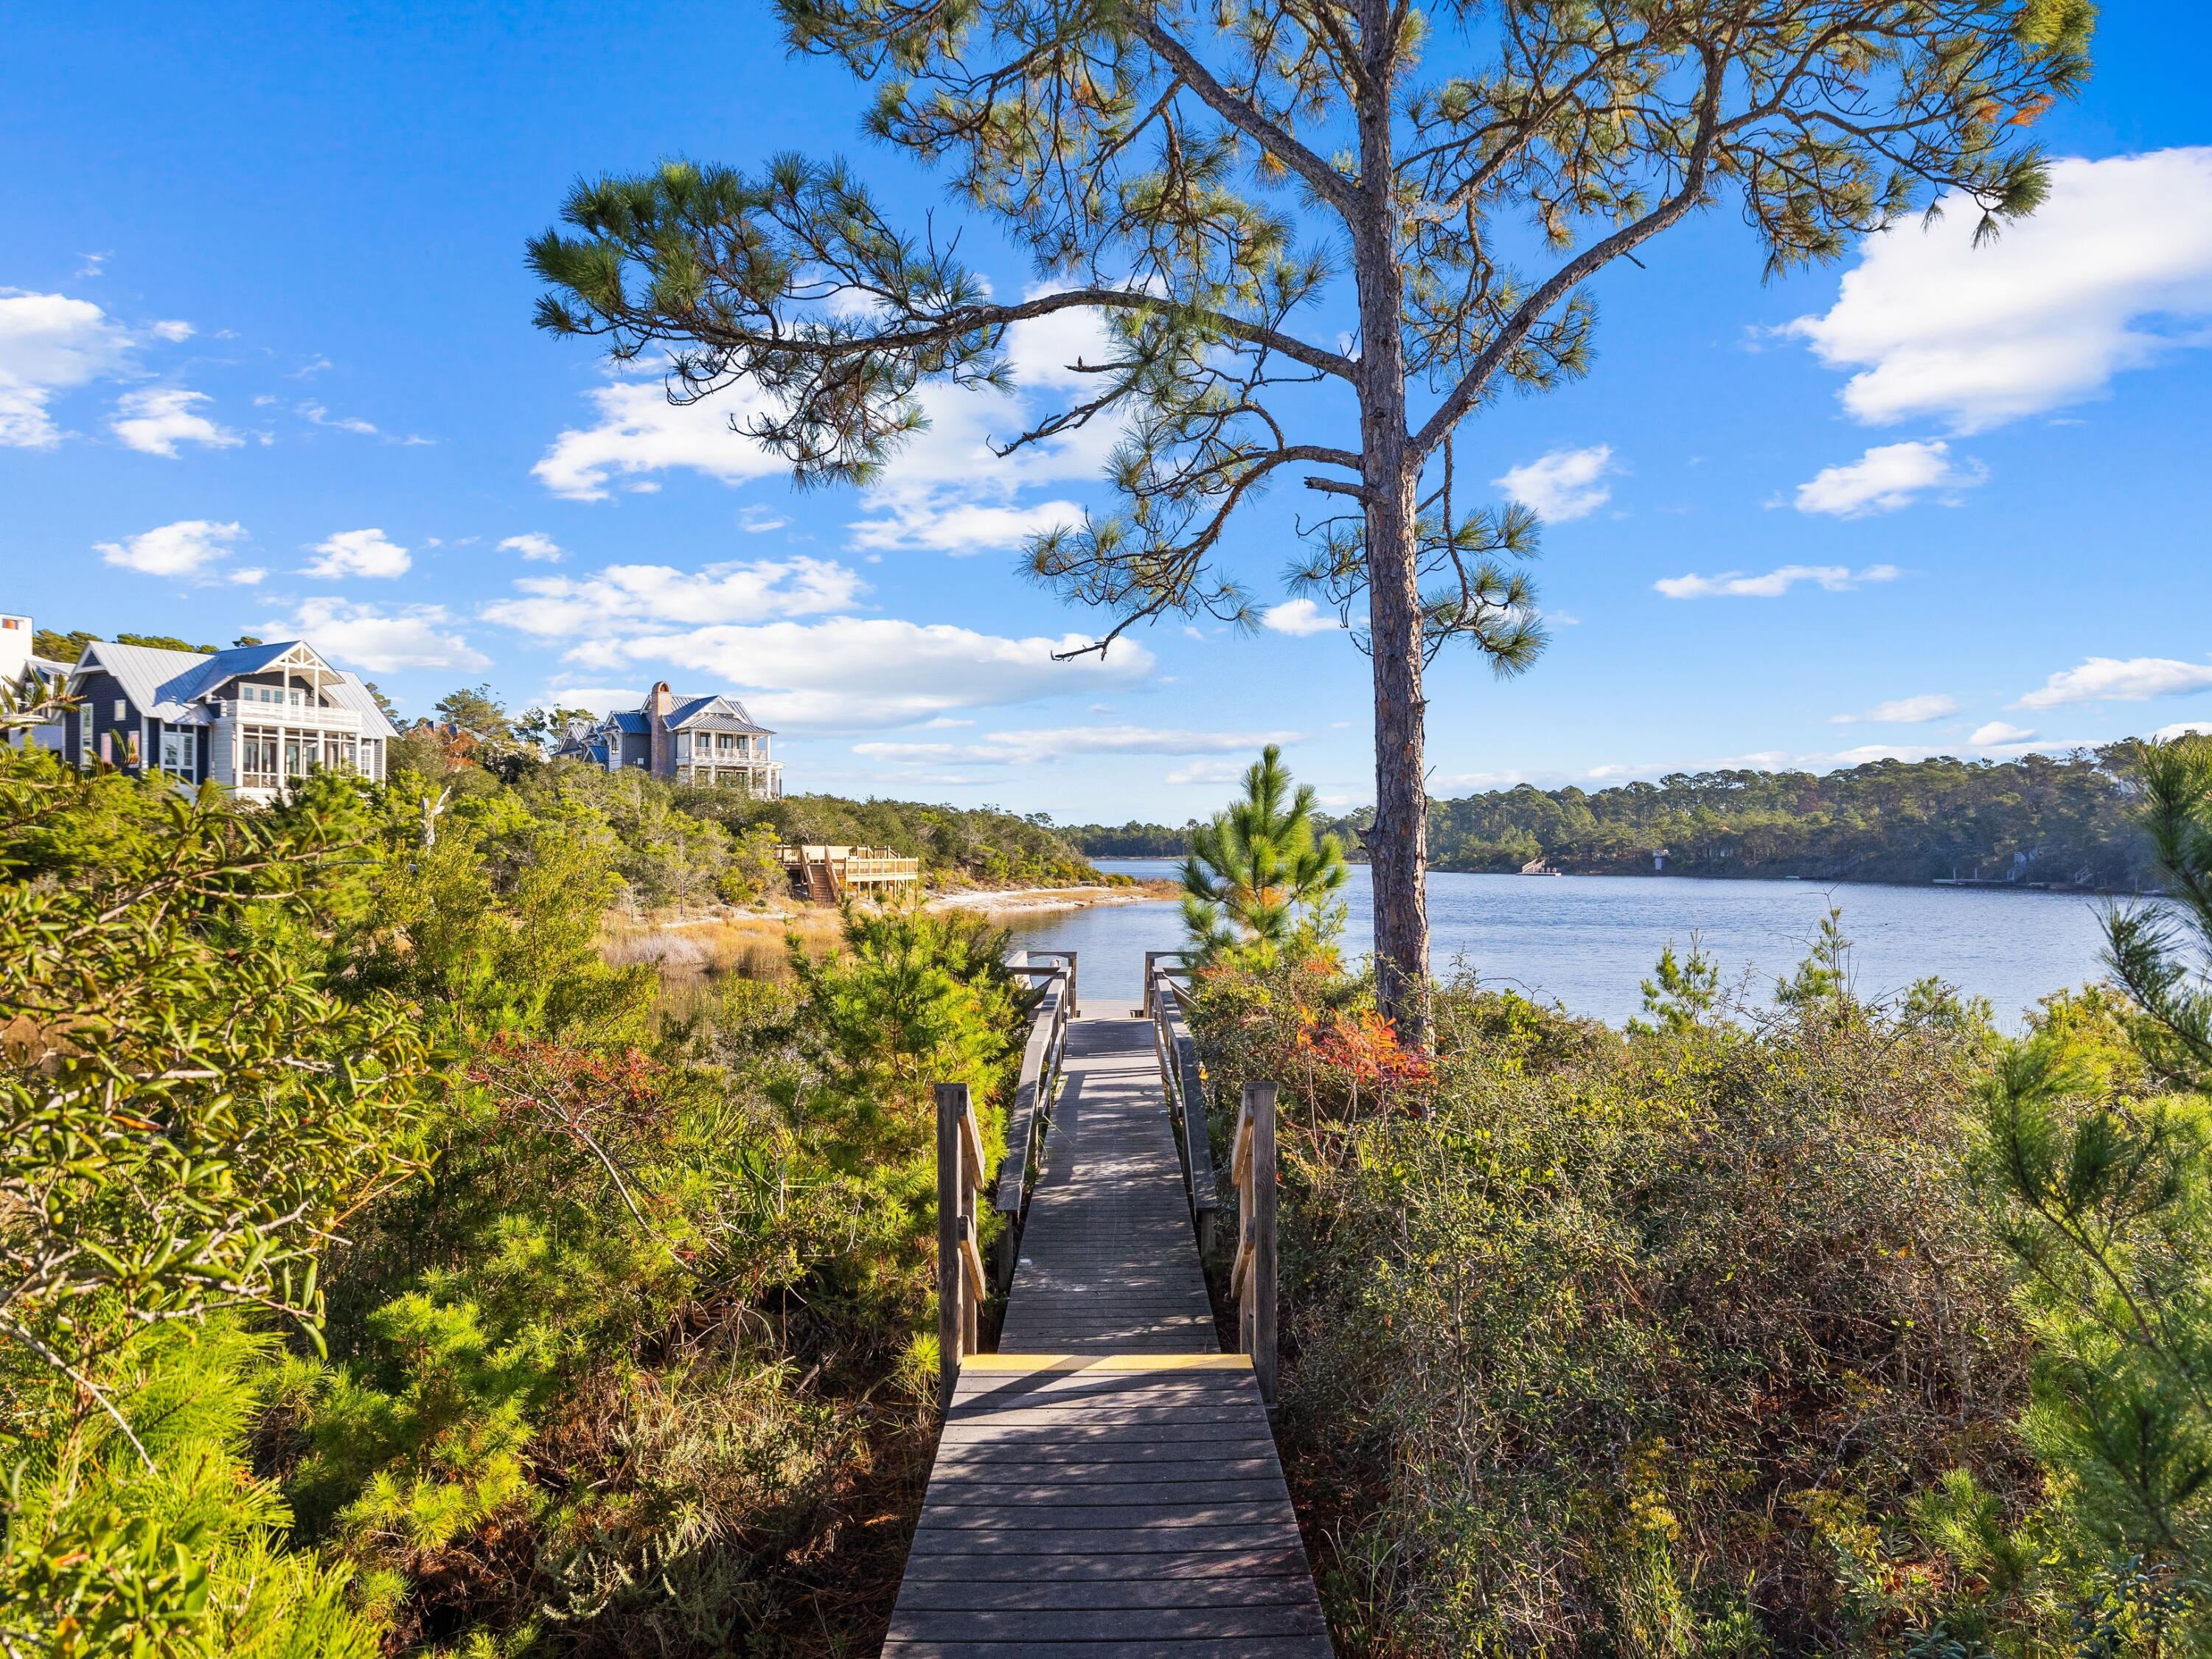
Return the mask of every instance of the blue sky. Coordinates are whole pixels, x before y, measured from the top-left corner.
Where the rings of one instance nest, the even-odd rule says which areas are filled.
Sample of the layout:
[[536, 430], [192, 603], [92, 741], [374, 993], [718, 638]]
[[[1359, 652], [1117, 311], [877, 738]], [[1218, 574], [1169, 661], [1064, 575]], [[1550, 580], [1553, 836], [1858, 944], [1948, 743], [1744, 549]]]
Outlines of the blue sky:
[[[1202, 812], [1267, 737], [1336, 805], [1371, 798], [1367, 665], [1340, 633], [1293, 605], [1250, 637], [1170, 622], [1098, 664], [1053, 665], [1047, 646], [1091, 623], [1012, 574], [1022, 532], [1103, 497], [1095, 439], [997, 466], [981, 443], [1016, 429], [1019, 411], [981, 395], [935, 398], [933, 427], [873, 492], [793, 494], [777, 468], [703, 411], [669, 411], [653, 381], [612, 377], [588, 346], [538, 334], [522, 252], [576, 177], [684, 155], [752, 166], [779, 149], [849, 154], [896, 201], [927, 203], [935, 187], [859, 133], [861, 94], [837, 70], [784, 58], [765, 8], [738, 4], [66, 5], [18, 0], [0, 20], [0, 608], [97, 631], [306, 635], [418, 714], [450, 687], [488, 680], [511, 702], [603, 700], [666, 677], [682, 690], [736, 690], [781, 733], [787, 787], [995, 804], [1074, 820]], [[1973, 252], [1964, 217], [1895, 231], [1837, 266], [1763, 286], [1757, 249], [1730, 210], [1709, 214], [1601, 280], [1595, 372], [1552, 396], [1503, 402], [1462, 434], [1459, 469], [1547, 511], [1540, 586], [1555, 643], [1519, 682], [1447, 658], [1431, 679], [1431, 790], [1619, 779], [1721, 763], [1837, 765], [1877, 753], [2018, 753], [2212, 720], [2212, 120], [2200, 85], [2212, 16], [2193, 4], [2109, 6], [2087, 98], [2045, 122], [2058, 185], [2043, 216]], [[1237, 529], [1231, 560], [1273, 606], [1299, 501], [1280, 490]], [[1029, 407], [1042, 408], [1079, 332], [1018, 341]], [[1008, 292], [1028, 280], [1021, 261], [970, 239], [966, 250]]]

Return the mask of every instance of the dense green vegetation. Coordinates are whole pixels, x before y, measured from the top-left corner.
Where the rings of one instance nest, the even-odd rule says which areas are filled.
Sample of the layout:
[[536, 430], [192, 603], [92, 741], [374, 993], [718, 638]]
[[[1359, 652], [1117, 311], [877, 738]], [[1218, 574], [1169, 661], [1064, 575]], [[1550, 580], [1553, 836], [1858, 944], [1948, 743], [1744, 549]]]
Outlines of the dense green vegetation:
[[[902, 909], [848, 917], [838, 951], [671, 1005], [650, 969], [611, 967], [601, 947], [609, 907], [736, 854], [748, 836], [639, 781], [554, 765], [312, 781], [282, 808], [252, 813], [111, 772], [71, 773], [37, 750], [0, 754], [0, 1650], [32, 1655], [823, 1655], [872, 1652], [900, 1571], [933, 1427], [932, 1082], [971, 1083], [995, 1154], [1023, 1019], [999, 937], [971, 918]], [[2212, 1644], [2212, 743], [2184, 742], [2136, 755], [2138, 825], [2179, 904], [2115, 918], [2116, 982], [2051, 998], [2019, 1041], [1934, 981], [1879, 1006], [1856, 1000], [1836, 918], [1766, 1012], [1733, 1004], [1697, 951], [1665, 955], [1625, 1034], [1464, 982], [1434, 988], [1432, 1048], [1407, 1048], [1328, 946], [1330, 885], [1310, 811], [1264, 762], [1200, 860], [1216, 911], [1194, 1021], [1220, 1106], [1251, 1077], [1282, 1083], [1284, 1452], [1340, 1652], [1349, 1655], [1805, 1655], [2160, 1659]], [[1304, 894], [1271, 936], [1265, 869]]]
[[[783, 878], [771, 853], [778, 842], [872, 846], [920, 860], [931, 885], [1068, 885], [1099, 880], [1087, 857], [1042, 814], [1024, 816], [1001, 810], [805, 793], [763, 802], [713, 789], [674, 786], [639, 775], [610, 779], [586, 768], [547, 760], [569, 717], [583, 718], [586, 711], [532, 709], [516, 718], [489, 685], [456, 690], [436, 702], [434, 718], [406, 723], [370, 685], [403, 732], [390, 753], [390, 771], [410, 770], [464, 795], [489, 795], [508, 787], [532, 799], [550, 788], [589, 795], [620, 842], [615, 859], [625, 903], [635, 907], [751, 901], [783, 891]], [[95, 634], [38, 630], [35, 653], [73, 664]], [[208, 653], [220, 647], [173, 637], [127, 633], [112, 635], [117, 642]]]
[[410, 772], [387, 787], [316, 779], [284, 808], [252, 814], [109, 772], [76, 775], [36, 750], [0, 752], [0, 1448], [7, 1530], [0, 1555], [0, 1650], [52, 1656], [868, 1652], [878, 1638], [918, 1492], [936, 1368], [928, 1330], [933, 1158], [931, 1081], [969, 1080], [993, 1128], [1023, 1030], [1000, 939], [970, 918], [902, 910], [852, 920], [842, 950], [776, 985], [733, 980], [685, 1018], [657, 1018], [652, 971], [607, 967], [598, 940], [629, 845], [596, 786], [557, 775], [449, 790]]
[[527, 797], [551, 789], [588, 795], [606, 815], [629, 852], [620, 867], [633, 897], [647, 904], [748, 899], [777, 886], [771, 850], [778, 842], [877, 846], [919, 860], [931, 885], [1063, 885], [1097, 881], [1099, 872], [1042, 814], [1025, 817], [1000, 810], [805, 794], [762, 801], [726, 789], [671, 785], [635, 773], [611, 775], [574, 763], [545, 759], [558, 726], [548, 719], [514, 720], [489, 686], [453, 692], [437, 704], [438, 720], [417, 722], [393, 745], [392, 764], [469, 792], [495, 793], [505, 784]]
[[1285, 1453], [1341, 1652], [1357, 1654], [2155, 1656], [2212, 1648], [2212, 1103], [2204, 1040], [2212, 906], [2212, 744], [2185, 743], [2144, 757], [2151, 838], [2185, 906], [2115, 919], [2122, 983], [2051, 997], [2021, 1041], [2001, 1040], [1981, 1007], [1930, 981], [1880, 1006], [1856, 1001], [1836, 917], [1767, 1013], [1729, 1003], [1710, 962], [1668, 951], [1625, 1035], [1464, 982], [1437, 988], [1433, 1052], [1407, 1049], [1376, 1013], [1371, 987], [1328, 962], [1224, 950], [1200, 980], [1196, 1019], [1224, 1139], [1239, 1080], [1280, 1081]]
[[[2010, 761], [1881, 761], [1824, 775], [1741, 769], [1671, 775], [1596, 791], [1519, 787], [1430, 803], [1429, 831], [1432, 867], [1463, 871], [1510, 871], [1540, 858], [1561, 869], [1588, 873], [1650, 873], [1661, 852], [1668, 874], [1922, 882], [1952, 876], [2090, 885], [2127, 891], [2159, 883], [2155, 852], [2134, 822], [2142, 744], [2130, 740], [2060, 758], [2033, 755]], [[1134, 823], [1063, 827], [1062, 836], [1089, 856], [1182, 856], [1190, 829]], [[1361, 814], [1331, 826], [1352, 842], [1366, 825]]]

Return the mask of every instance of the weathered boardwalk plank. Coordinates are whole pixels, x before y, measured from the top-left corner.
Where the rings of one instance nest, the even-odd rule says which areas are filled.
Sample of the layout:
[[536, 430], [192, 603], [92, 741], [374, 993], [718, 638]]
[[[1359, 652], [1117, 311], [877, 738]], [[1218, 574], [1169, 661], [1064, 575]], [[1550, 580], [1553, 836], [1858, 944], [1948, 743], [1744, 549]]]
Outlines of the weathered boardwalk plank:
[[1328, 1659], [1332, 1650], [1255, 1381], [1242, 1357], [1220, 1355], [1147, 1021], [1096, 1019], [1069, 1026], [1064, 1092], [1054, 1107], [997, 1354], [969, 1357], [951, 1403], [885, 1650], [886, 1659], [1009, 1659], [1030, 1653], [1087, 1659]]

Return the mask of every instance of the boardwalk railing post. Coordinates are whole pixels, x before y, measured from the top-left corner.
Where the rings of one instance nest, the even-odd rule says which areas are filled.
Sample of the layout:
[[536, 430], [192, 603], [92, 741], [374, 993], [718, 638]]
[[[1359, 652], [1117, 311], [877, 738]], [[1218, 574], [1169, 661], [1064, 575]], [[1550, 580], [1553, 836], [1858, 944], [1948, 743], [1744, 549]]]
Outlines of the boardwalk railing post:
[[981, 1306], [988, 1289], [981, 1255], [977, 1200], [984, 1178], [982, 1140], [966, 1085], [935, 1085], [938, 1125], [938, 1229], [939, 1286], [939, 1328], [941, 1403], [948, 1409], [964, 1356], [979, 1349]]
[[939, 1351], [940, 1410], [950, 1411], [964, 1351], [963, 1271], [960, 1258], [961, 1115], [967, 1107], [967, 1085], [939, 1084], [934, 1091], [937, 1115], [937, 1178], [939, 1302], [938, 1336]]
[[1239, 1240], [1231, 1270], [1231, 1292], [1238, 1303], [1239, 1348], [1249, 1357], [1264, 1406], [1272, 1412], [1277, 1406], [1276, 1084], [1267, 1082], [1244, 1085], [1231, 1164], [1232, 1178], [1239, 1191]]

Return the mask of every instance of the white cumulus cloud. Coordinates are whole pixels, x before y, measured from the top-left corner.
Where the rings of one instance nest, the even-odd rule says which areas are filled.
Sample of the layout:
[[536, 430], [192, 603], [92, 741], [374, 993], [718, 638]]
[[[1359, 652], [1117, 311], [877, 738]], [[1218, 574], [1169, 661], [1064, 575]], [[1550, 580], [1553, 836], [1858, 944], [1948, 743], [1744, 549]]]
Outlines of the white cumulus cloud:
[[1934, 416], [1971, 432], [2098, 395], [2115, 375], [2209, 338], [2202, 322], [2212, 314], [2212, 148], [2180, 148], [2103, 160], [2063, 159], [2051, 164], [2051, 194], [2042, 207], [1978, 249], [1971, 245], [1979, 215], [1971, 203], [1952, 197], [1933, 226], [1903, 225], [1864, 241], [1862, 262], [1844, 276], [1833, 307], [1788, 325], [1827, 365], [1854, 371], [1841, 396], [1847, 410], [1870, 424]]
[[2032, 741], [2036, 734], [2031, 730], [1997, 720], [1978, 726], [1969, 734], [1968, 744], [1973, 747], [2003, 746]]
[[2025, 695], [2013, 707], [2036, 709], [2093, 701], [2136, 702], [2212, 689], [2212, 665], [2150, 657], [2124, 659], [2093, 656], [2076, 666], [2051, 674], [2044, 686]]
[[851, 545], [866, 550], [918, 550], [944, 552], [956, 556], [1020, 548], [1036, 534], [1081, 522], [1082, 509], [1073, 502], [1055, 500], [1029, 506], [993, 505], [963, 499], [961, 491], [928, 489], [888, 494], [877, 503], [872, 515], [854, 524]]
[[1096, 394], [1097, 380], [1075, 367], [1112, 360], [1116, 349], [1097, 316], [1077, 309], [1030, 320], [1010, 328], [1007, 343], [1013, 391], [926, 385], [917, 394], [928, 425], [901, 446], [863, 496], [864, 515], [854, 526], [853, 545], [866, 550], [918, 550], [957, 555], [1018, 549], [1038, 533], [1081, 522], [1082, 508], [1066, 498], [1026, 501], [1029, 493], [1101, 478], [1123, 428], [1116, 419], [1101, 418], [1000, 455], [997, 450], [1046, 413], [1066, 407], [1071, 395]]
[[264, 623], [259, 632], [275, 635], [291, 635], [308, 640], [324, 654], [343, 664], [372, 672], [390, 672], [410, 669], [480, 670], [490, 665], [490, 659], [449, 628], [452, 619], [443, 607], [430, 604], [390, 611], [337, 598], [317, 597], [302, 601], [290, 619]]
[[[1070, 392], [1096, 391], [1096, 380], [1075, 367], [1106, 361], [1115, 349], [1102, 324], [1089, 313], [1070, 312], [1018, 325], [1007, 335], [1013, 391], [925, 384], [915, 394], [927, 423], [895, 448], [878, 477], [862, 493], [852, 544], [868, 552], [908, 550], [959, 554], [1012, 549], [1045, 530], [1080, 520], [1081, 507], [1062, 497], [1030, 501], [1032, 491], [1101, 477], [1122, 428], [1116, 420], [1097, 419], [1000, 455], [997, 450], [1048, 413], [1064, 408]], [[788, 473], [788, 465], [738, 429], [773, 405], [755, 389], [741, 386], [684, 408], [670, 405], [659, 375], [616, 380], [587, 393], [594, 415], [589, 424], [561, 432], [532, 471], [555, 494], [581, 500], [605, 499], [621, 480], [632, 490], [657, 489], [657, 474], [686, 469], [732, 483]], [[753, 531], [781, 527], [781, 519], [757, 510], [741, 526]]]
[[570, 654], [574, 659], [609, 665], [642, 662], [668, 662], [748, 693], [748, 706], [771, 725], [823, 728], [911, 725], [964, 708], [1011, 706], [1055, 696], [1096, 696], [1135, 684], [1150, 674], [1155, 659], [1141, 646], [1120, 641], [1104, 659], [1095, 653], [1056, 661], [1054, 654], [1091, 643], [1079, 636], [1008, 638], [949, 624], [921, 624], [900, 619], [839, 617], [809, 623], [785, 621], [760, 625], [714, 625], [676, 632], [640, 635], [586, 647]]
[[127, 365], [131, 334], [94, 303], [62, 295], [0, 287], [0, 446], [46, 448], [59, 443], [61, 434], [48, 409], [54, 395], [112, 374]]
[[1691, 599], [1717, 597], [1779, 598], [1799, 584], [1811, 583], [1828, 592], [1846, 591], [1863, 583], [1893, 581], [1900, 573], [1894, 565], [1878, 564], [1854, 571], [1846, 566], [1790, 564], [1759, 575], [1731, 571], [1709, 576], [1693, 573], [1679, 577], [1661, 579], [1653, 584], [1655, 591], [1672, 599]]
[[1794, 502], [1798, 512], [1850, 517], [1899, 510], [1930, 491], [1954, 492], [1984, 483], [1987, 472], [1978, 462], [1954, 463], [1944, 441], [1908, 441], [1868, 448], [1858, 461], [1824, 469], [1812, 479], [1797, 486]]
[[1880, 702], [1863, 713], [1832, 716], [1832, 723], [1842, 724], [1863, 722], [1913, 724], [1927, 722], [1957, 713], [1960, 706], [1955, 698], [1945, 694], [1924, 694]]
[[127, 392], [118, 401], [109, 429], [130, 449], [171, 459], [177, 459], [179, 443], [192, 443], [211, 447], [237, 447], [243, 441], [237, 433], [223, 428], [197, 411], [198, 406], [212, 401], [206, 394], [184, 389], [170, 388]]
[[520, 597], [491, 602], [480, 612], [484, 619], [545, 638], [597, 636], [659, 624], [746, 623], [830, 612], [848, 608], [867, 587], [854, 570], [838, 562], [800, 556], [789, 559], [717, 563], [690, 573], [666, 565], [616, 565], [584, 577], [520, 577], [514, 585]]
[[539, 532], [532, 532], [506, 538], [497, 544], [498, 550], [516, 552], [527, 562], [559, 562], [564, 558], [563, 550], [550, 537]]
[[1554, 451], [1508, 471], [1492, 482], [1510, 499], [1531, 508], [1548, 521], [1561, 522], [1585, 516], [1610, 500], [1611, 489], [1601, 481], [1612, 468], [1612, 450], [1607, 444]]
[[1305, 636], [1341, 629], [1340, 618], [1322, 612], [1314, 599], [1293, 599], [1265, 610], [1260, 618], [1267, 629], [1296, 636]]
[[2212, 733], [2212, 722], [2179, 722], [2160, 728], [2150, 734], [2153, 740], [2165, 742], [2186, 735], [2199, 735]]
[[766, 406], [757, 395], [744, 388], [699, 403], [679, 406], [670, 404], [659, 378], [641, 380], [619, 380], [593, 389], [586, 397], [597, 417], [592, 425], [562, 431], [532, 471], [553, 494], [576, 500], [605, 500], [616, 478], [635, 478], [673, 468], [687, 468], [731, 483], [787, 471], [787, 465], [731, 426]]
[[231, 545], [246, 536], [240, 523], [191, 520], [174, 522], [118, 541], [94, 544], [106, 563], [148, 574], [194, 578], [203, 576], [228, 555]]
[[315, 546], [313, 550], [320, 556], [306, 568], [306, 574], [327, 580], [356, 577], [388, 579], [404, 575], [412, 566], [409, 550], [392, 542], [380, 527], [337, 532]]

